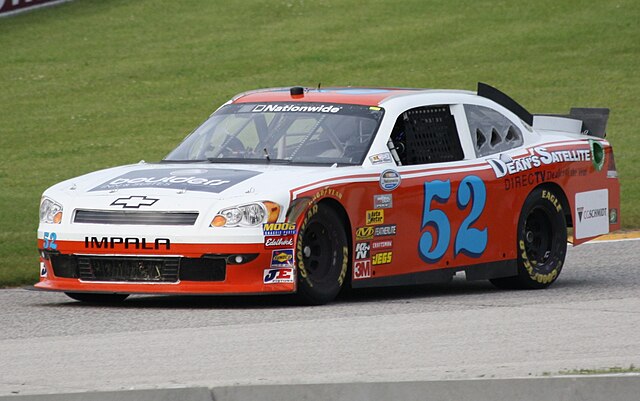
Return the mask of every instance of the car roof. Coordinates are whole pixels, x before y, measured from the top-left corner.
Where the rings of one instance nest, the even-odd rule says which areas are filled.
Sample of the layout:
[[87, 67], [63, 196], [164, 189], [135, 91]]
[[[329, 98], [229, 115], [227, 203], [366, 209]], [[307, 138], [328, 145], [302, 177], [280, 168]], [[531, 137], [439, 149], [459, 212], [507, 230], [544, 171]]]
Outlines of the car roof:
[[286, 87], [284, 88], [273, 88], [263, 89], [241, 93], [232, 99], [232, 103], [252, 103], [275, 102], [305, 102], [328, 103], [353, 104], [367, 106], [378, 106], [383, 102], [391, 98], [414, 95], [419, 93], [432, 94], [458, 93], [475, 94], [475, 92], [451, 90], [441, 90], [410, 88], [359, 87], [331, 87], [318, 89], [308, 88], [303, 89], [301, 94], [292, 94], [292, 87]]

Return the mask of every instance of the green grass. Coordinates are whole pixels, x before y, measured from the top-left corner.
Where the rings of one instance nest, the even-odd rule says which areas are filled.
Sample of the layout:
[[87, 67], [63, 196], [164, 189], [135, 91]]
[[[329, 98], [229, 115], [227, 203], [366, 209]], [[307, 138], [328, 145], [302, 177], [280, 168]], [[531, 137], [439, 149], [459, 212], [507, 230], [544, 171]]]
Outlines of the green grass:
[[489, 82], [513, 96], [532, 111], [563, 113], [573, 106], [610, 107], [609, 140], [614, 144], [623, 193], [622, 220], [626, 229], [640, 225], [640, 209], [635, 205], [640, 193], [639, 168], [640, 137], [637, 133], [640, 54], [640, 3], [636, 0], [590, 2], [545, 0], [529, 2], [450, 0], [434, 1], [249, 0], [219, 1], [181, 0], [80, 0], [0, 20], [0, 222], [0, 285], [19, 285], [37, 280], [36, 228], [40, 193], [60, 180], [106, 167], [145, 160], [159, 160], [216, 107], [236, 93], [253, 88], [286, 85], [370, 85], [474, 89], [477, 81]]

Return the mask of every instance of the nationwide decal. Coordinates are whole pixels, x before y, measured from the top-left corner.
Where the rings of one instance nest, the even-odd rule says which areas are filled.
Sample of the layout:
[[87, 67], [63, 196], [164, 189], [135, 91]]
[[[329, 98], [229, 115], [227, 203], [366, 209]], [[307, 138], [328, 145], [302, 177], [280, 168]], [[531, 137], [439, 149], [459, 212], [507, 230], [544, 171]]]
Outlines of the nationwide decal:
[[293, 247], [294, 243], [294, 237], [292, 236], [285, 236], [283, 237], [266, 237], [264, 244], [266, 248], [279, 247]]
[[140, 208], [140, 206], [151, 206], [155, 204], [159, 199], [152, 198], [148, 198], [145, 196], [130, 196], [126, 198], [119, 198], [110, 204], [112, 206], [122, 206], [122, 208]]
[[378, 226], [374, 228], [374, 236], [376, 237], [389, 236], [395, 236], [396, 234], [396, 226], [397, 225], [394, 224], [390, 225], [384, 225]]
[[392, 260], [393, 252], [382, 252], [380, 253], [374, 254], [371, 260], [371, 261], [373, 265], [377, 265], [388, 264], [392, 262]]
[[274, 268], [289, 267], [293, 267], [294, 249], [284, 249], [276, 250], [272, 251], [271, 263], [271, 267]]
[[388, 249], [393, 247], [393, 241], [391, 240], [381, 240], [379, 241], [375, 241], [371, 243], [371, 250], [377, 250]]
[[207, 169], [171, 169], [164, 168], [160, 169], [145, 169], [128, 172], [112, 179], [90, 190], [91, 191], [100, 191], [135, 188], [150, 188], [175, 189], [214, 193], [219, 193], [232, 186], [242, 182], [261, 173], [246, 170], [226, 169], [217, 169], [213, 168]]
[[367, 210], [366, 213], [366, 224], [369, 225], [379, 225], [384, 223], [384, 210], [378, 209], [374, 210]]
[[375, 232], [373, 227], [368, 226], [366, 227], [360, 227], [356, 229], [356, 240], [360, 241], [361, 240], [369, 240], [373, 238], [374, 236], [374, 232]]
[[381, 188], [385, 191], [392, 191], [398, 187], [401, 183], [401, 179], [400, 175], [397, 171], [393, 170], [386, 170], [381, 173], [379, 183]]
[[265, 269], [263, 275], [263, 283], [266, 284], [289, 283], [294, 283], [294, 268], [280, 268], [278, 269]]
[[266, 236], [280, 236], [278, 237], [293, 235], [297, 234], [297, 228], [296, 223], [283, 222], [285, 223], [263, 223], [263, 235]]
[[353, 279], [357, 280], [358, 279], [371, 278], [372, 274], [371, 260], [363, 260], [354, 262], [353, 275]]
[[255, 113], [278, 112], [324, 113], [337, 113], [341, 111], [342, 107], [333, 105], [315, 104], [288, 104], [284, 105], [280, 104], [259, 104], [254, 106], [251, 112]]
[[355, 259], [358, 260], [369, 259], [370, 255], [370, 244], [367, 242], [361, 242], [363, 243], [358, 243], [356, 244], [355, 253]]
[[142, 250], [161, 250], [159, 249], [170, 250], [171, 244], [169, 238], [158, 238], [151, 240], [147, 240], [146, 238], [128, 237], [92, 237], [86, 236], [84, 240], [84, 246], [88, 249], [113, 249], [118, 248]]
[[509, 160], [493, 159], [487, 159], [497, 178], [501, 178], [507, 175], [511, 175], [530, 170], [544, 165], [548, 165], [556, 163], [590, 161], [591, 159], [591, 153], [589, 149], [578, 149], [555, 151], [548, 151], [543, 147], [535, 147], [531, 155], [516, 159]]
[[369, 157], [370, 162], [374, 165], [382, 164], [386, 163], [390, 163], [392, 162], [392, 158], [390, 153], [388, 152], [383, 152], [385, 153], [376, 154]]
[[393, 207], [393, 195], [391, 194], [383, 194], [379, 195], [375, 195], [373, 196], [374, 204], [374, 208], [377, 209], [388, 209]]

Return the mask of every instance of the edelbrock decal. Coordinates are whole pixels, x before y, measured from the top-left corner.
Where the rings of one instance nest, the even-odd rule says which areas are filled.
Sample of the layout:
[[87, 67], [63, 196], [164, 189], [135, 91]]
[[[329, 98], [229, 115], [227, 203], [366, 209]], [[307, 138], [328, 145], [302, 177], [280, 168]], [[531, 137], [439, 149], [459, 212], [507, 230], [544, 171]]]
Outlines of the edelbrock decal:
[[91, 191], [98, 191], [131, 188], [153, 188], [176, 189], [214, 193], [218, 193], [261, 173], [245, 170], [211, 169], [149, 169], [132, 171], [112, 179], [90, 190]]

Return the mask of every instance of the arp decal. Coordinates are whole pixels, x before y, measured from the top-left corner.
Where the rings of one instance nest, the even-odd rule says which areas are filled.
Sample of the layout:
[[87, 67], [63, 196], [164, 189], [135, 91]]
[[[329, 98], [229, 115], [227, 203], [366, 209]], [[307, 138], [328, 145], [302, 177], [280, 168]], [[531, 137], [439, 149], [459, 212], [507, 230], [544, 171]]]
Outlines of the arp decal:
[[393, 170], [386, 170], [381, 173], [379, 183], [381, 188], [385, 191], [392, 191], [398, 187], [401, 183], [401, 179], [400, 175], [397, 171]]
[[525, 171], [545, 165], [563, 162], [568, 162], [591, 161], [591, 153], [590, 149], [580, 149], [555, 151], [549, 152], [543, 147], [535, 147], [531, 155], [520, 158], [507, 161], [499, 159], [487, 159], [487, 161], [493, 169], [497, 178]]
[[357, 243], [355, 249], [355, 259], [358, 260], [368, 259], [370, 256], [370, 244], [367, 242], [363, 242], [361, 243]]
[[[447, 215], [441, 210], [437, 208], [437, 204], [444, 204], [450, 201], [451, 191], [451, 181], [434, 180], [424, 184], [424, 201], [422, 223], [422, 233], [420, 237], [418, 249], [420, 257], [427, 263], [435, 263], [443, 257], [450, 245], [451, 233], [451, 224]], [[466, 177], [461, 181], [457, 193], [457, 203], [458, 209], [463, 210], [471, 203], [471, 207], [469, 213], [462, 222], [455, 235], [454, 246], [454, 257], [461, 253], [471, 257], [479, 257], [486, 248], [488, 240], [487, 228], [480, 229], [472, 227], [484, 210], [486, 199], [486, 187], [484, 183], [479, 177], [471, 175]], [[427, 227], [431, 227], [435, 233], [435, 237], [428, 231], [423, 231]], [[435, 201], [436, 205], [432, 205]]]
[[271, 268], [289, 267], [293, 267], [294, 251], [293, 249], [281, 249], [272, 251], [271, 264]]
[[367, 210], [366, 213], [366, 224], [369, 225], [377, 225], [384, 224], [384, 210], [378, 209], [374, 210]]
[[357, 279], [370, 278], [372, 274], [371, 260], [363, 260], [354, 262], [353, 275], [353, 279]]
[[263, 275], [263, 283], [266, 284], [289, 283], [294, 283], [294, 268], [280, 268], [278, 269], [265, 269]]
[[278, 236], [283, 237], [281, 236], [295, 235], [297, 232], [297, 227], [295, 223], [290, 223], [284, 222], [286, 223], [263, 223], [263, 236]]
[[59, 247], [56, 243], [57, 238], [57, 234], [54, 232], [44, 232], [44, 241], [43, 248], [49, 250], [55, 250]]
[[356, 240], [360, 241], [363, 240], [369, 240], [373, 238], [374, 236], [374, 227], [368, 226], [364, 226], [366, 227], [360, 227], [356, 229]]
[[112, 179], [90, 190], [91, 191], [99, 191], [129, 188], [156, 188], [175, 189], [215, 193], [219, 193], [230, 187], [257, 175], [261, 173], [246, 170], [214, 169], [171, 169], [164, 168], [160, 169], [146, 169], [128, 172]]
[[372, 258], [371, 259], [372, 265], [377, 265], [388, 264], [392, 262], [392, 260], [393, 252], [383, 252], [375, 254], [374, 254]]
[[110, 204], [112, 206], [122, 206], [122, 208], [127, 208], [129, 209], [134, 208], [136, 209], [142, 206], [151, 206], [155, 204], [159, 199], [152, 198], [148, 198], [145, 196], [130, 196], [126, 198], [119, 198]]
[[388, 209], [393, 207], [393, 195], [391, 194], [382, 194], [380, 195], [374, 195], [373, 199], [374, 201], [374, 209]]

